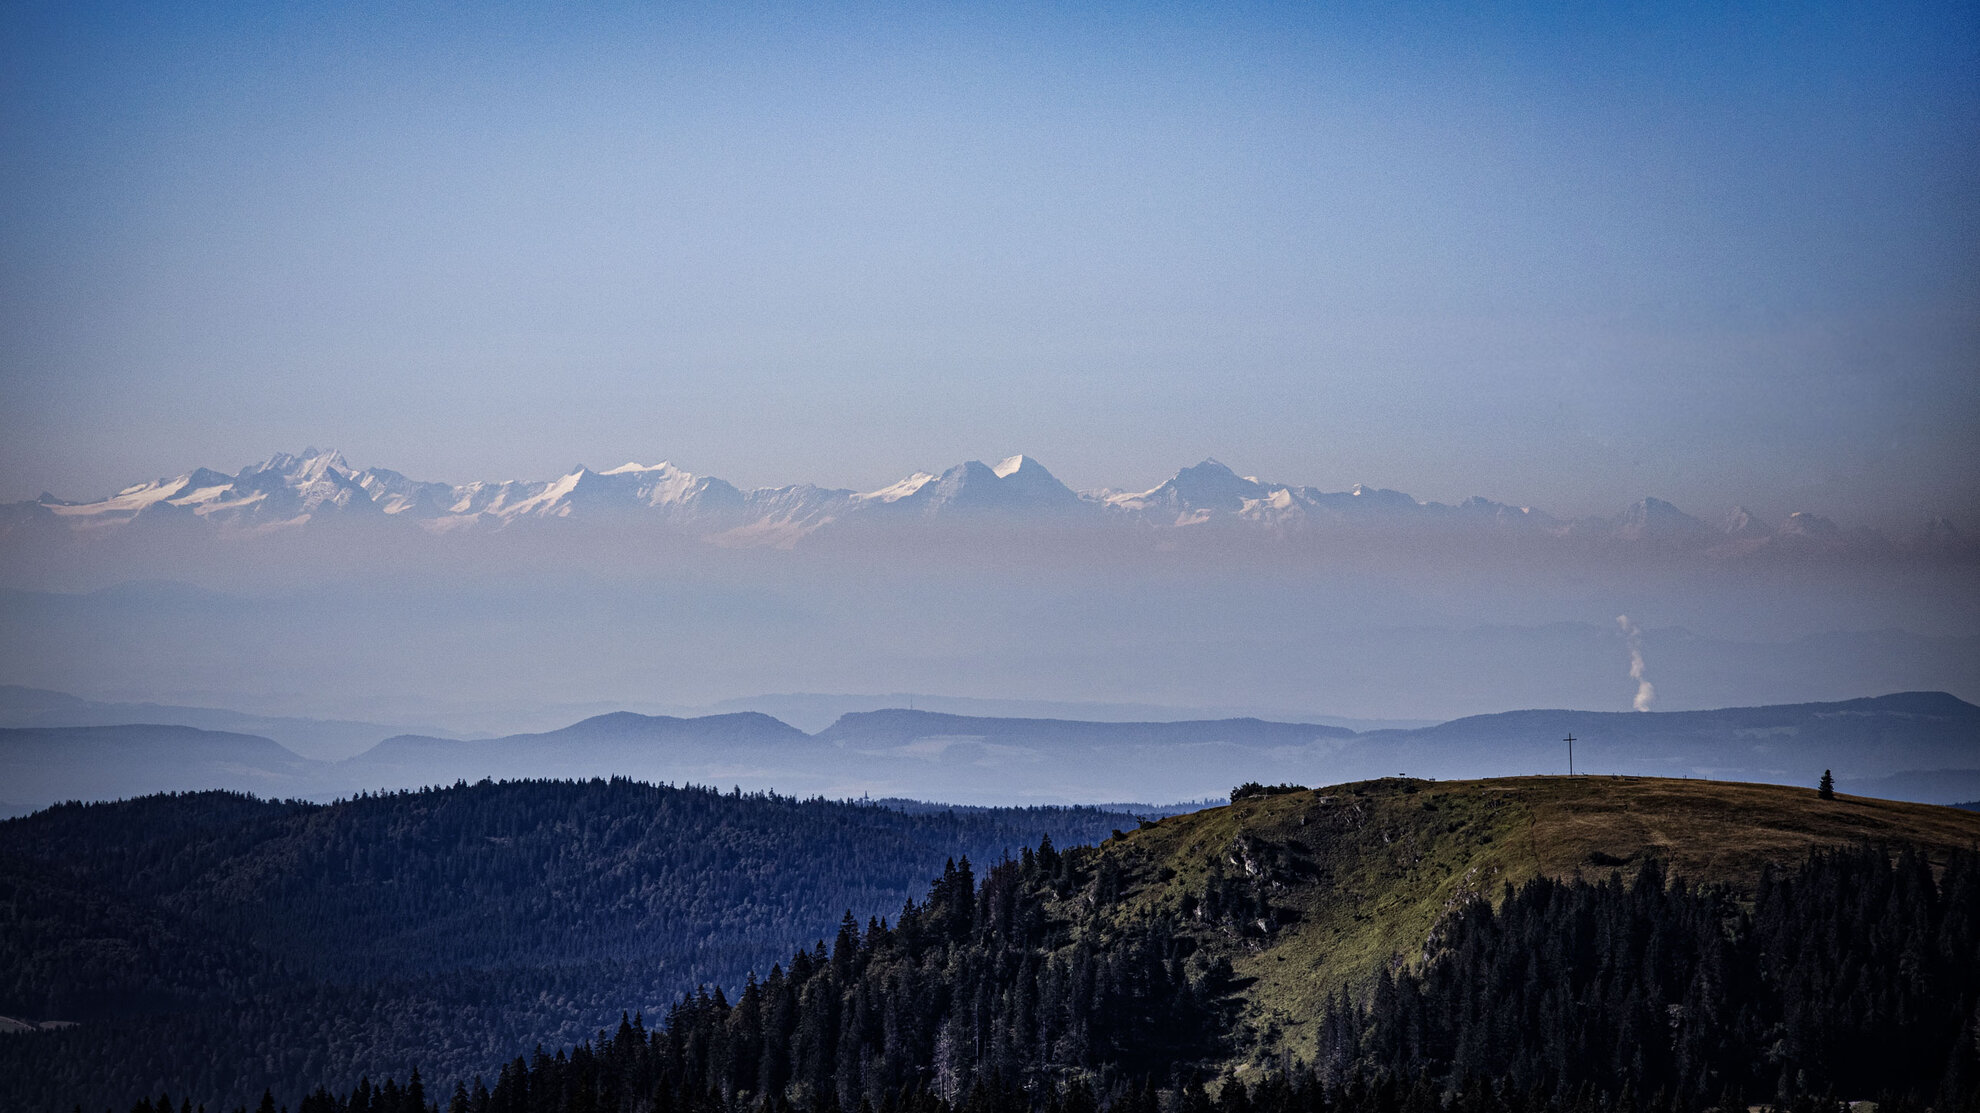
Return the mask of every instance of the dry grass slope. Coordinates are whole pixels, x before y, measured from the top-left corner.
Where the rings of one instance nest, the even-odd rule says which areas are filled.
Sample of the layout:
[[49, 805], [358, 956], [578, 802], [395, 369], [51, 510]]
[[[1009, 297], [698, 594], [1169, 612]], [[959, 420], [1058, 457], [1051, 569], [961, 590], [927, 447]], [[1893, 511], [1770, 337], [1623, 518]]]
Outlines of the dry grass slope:
[[[1792, 867], [1818, 848], [1868, 840], [1919, 847], [1940, 858], [1955, 849], [1980, 847], [1980, 814], [1944, 807], [1843, 796], [1825, 802], [1810, 788], [1650, 778], [1560, 776], [1441, 782], [1388, 779], [1261, 797], [1170, 819], [1104, 845], [1130, 880], [1122, 917], [1165, 907], [1181, 914], [1213, 953], [1228, 955], [1244, 983], [1244, 1019], [1260, 1052], [1252, 1064], [1311, 1055], [1313, 1018], [1333, 991], [1363, 988], [1381, 963], [1419, 963], [1435, 949], [1437, 926], [1450, 909], [1471, 898], [1497, 899], [1506, 887], [1537, 877], [1630, 875], [1653, 856], [1692, 883], [1717, 883], [1750, 890], [1765, 866]], [[1218, 874], [1243, 880], [1279, 911], [1262, 924], [1199, 916], [1189, 910]]]

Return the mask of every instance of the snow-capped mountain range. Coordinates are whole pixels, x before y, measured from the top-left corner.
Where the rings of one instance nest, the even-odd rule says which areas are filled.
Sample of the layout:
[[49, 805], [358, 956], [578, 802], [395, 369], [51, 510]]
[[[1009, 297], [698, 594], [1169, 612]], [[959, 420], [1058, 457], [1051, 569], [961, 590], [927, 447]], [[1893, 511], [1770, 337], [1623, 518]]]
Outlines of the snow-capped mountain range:
[[299, 455], [283, 453], [229, 475], [202, 467], [180, 476], [135, 484], [95, 501], [69, 501], [50, 496], [0, 507], [0, 529], [64, 528], [83, 533], [121, 531], [135, 523], [203, 523], [225, 531], [287, 530], [329, 520], [404, 522], [429, 531], [505, 529], [530, 521], [631, 519], [658, 522], [719, 545], [792, 547], [820, 531], [868, 524], [946, 521], [1113, 526], [1155, 531], [1256, 530], [1289, 535], [1435, 528], [1494, 532], [1736, 555], [1763, 551], [1912, 550], [1965, 552], [1973, 547], [1948, 521], [1937, 519], [1898, 541], [1800, 512], [1773, 526], [1736, 507], [1714, 525], [1657, 498], [1644, 498], [1611, 518], [1561, 518], [1536, 509], [1474, 497], [1453, 505], [1421, 501], [1399, 491], [1360, 486], [1333, 492], [1242, 476], [1217, 460], [1204, 460], [1145, 492], [1074, 492], [1028, 455], [1013, 456], [992, 466], [970, 460], [938, 474], [917, 472], [888, 487], [868, 492], [800, 485], [742, 490], [719, 478], [695, 475], [671, 464], [626, 464], [600, 472], [581, 466], [553, 480], [452, 483], [422, 482], [385, 468], [355, 468], [340, 453], [309, 448]]

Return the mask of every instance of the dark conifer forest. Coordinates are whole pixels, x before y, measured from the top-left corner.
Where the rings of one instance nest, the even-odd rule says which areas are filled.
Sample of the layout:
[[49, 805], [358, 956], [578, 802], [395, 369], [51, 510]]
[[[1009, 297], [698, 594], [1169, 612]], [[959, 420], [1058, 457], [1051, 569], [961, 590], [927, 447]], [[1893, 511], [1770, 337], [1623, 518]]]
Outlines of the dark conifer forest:
[[[1937, 885], [1921, 857], [1868, 848], [1822, 856], [1762, 890], [1750, 915], [1723, 892], [1667, 885], [1653, 865], [1632, 884], [1538, 881], [1509, 896], [1499, 912], [1479, 901], [1455, 924], [1448, 949], [1421, 973], [1381, 974], [1367, 1003], [1341, 1002], [1326, 1020], [1315, 1061], [1251, 1084], [1209, 1073], [1230, 1039], [1228, 967], [1194, 958], [1173, 922], [1109, 923], [1100, 875], [1083, 852], [1030, 854], [992, 869], [973, 893], [967, 867], [950, 870], [891, 926], [845, 924], [835, 939], [794, 955], [734, 1001], [699, 994], [671, 1009], [657, 1032], [623, 1026], [572, 1056], [517, 1058], [486, 1088], [465, 1089], [445, 1106], [457, 1113], [573, 1113], [610, 1110], [1082, 1109], [1208, 1108], [1206, 1080], [1226, 1113], [1287, 1109], [1692, 1109], [1874, 1097], [1886, 1108], [1968, 1109], [1976, 1096], [1975, 1009], [1980, 1002], [1980, 858], [1960, 856]], [[353, 1113], [367, 1107], [320, 1094], [300, 1113]]]
[[[1653, 864], [1632, 883], [1534, 881], [1493, 907], [1477, 901], [1453, 925], [1447, 949], [1421, 972], [1380, 972], [1368, 1001], [1341, 1000], [1328, 1012], [1314, 1062], [1248, 1081], [1208, 1069], [1228, 1045], [1228, 965], [1199, 962], [1173, 922], [1108, 923], [1101, 877], [1081, 850], [1060, 855], [1048, 844], [990, 869], [979, 887], [968, 863], [954, 864], [892, 923], [845, 921], [834, 938], [797, 952], [731, 1000], [719, 991], [685, 996], [651, 1028], [635, 1017], [573, 1049], [518, 1056], [489, 1078], [429, 1096], [418, 1078], [305, 1096], [296, 1113], [414, 1113], [428, 1104], [451, 1113], [730, 1113], [735, 1110], [1015, 1113], [1020, 1110], [1221, 1113], [1745, 1108], [1750, 1099], [1794, 1109], [1833, 1109], [1839, 1096], [1877, 1098], [1880, 1109], [1970, 1110], [1980, 1094], [1974, 1010], [1980, 1002], [1980, 858], [1958, 856], [1937, 883], [1923, 857], [1869, 847], [1823, 855], [1762, 888], [1748, 913], [1727, 892], [1670, 883]], [[170, 1094], [136, 1103], [133, 1113], [166, 1113]]]
[[119, 1107], [166, 1086], [220, 1105], [388, 1075], [466, 1076], [500, 1063], [518, 1047], [571, 1045], [630, 1010], [662, 1008], [696, 985], [740, 987], [751, 970], [767, 970], [796, 940], [827, 931], [848, 911], [891, 915], [951, 858], [993, 859], [1048, 835], [1070, 843], [1097, 841], [1134, 818], [1087, 808], [1020, 808], [925, 811], [617, 781], [493, 783], [361, 797], [326, 806], [214, 792], [60, 806], [0, 825], [0, 1016], [74, 1023], [76, 1027], [0, 1039], [0, 1110]]

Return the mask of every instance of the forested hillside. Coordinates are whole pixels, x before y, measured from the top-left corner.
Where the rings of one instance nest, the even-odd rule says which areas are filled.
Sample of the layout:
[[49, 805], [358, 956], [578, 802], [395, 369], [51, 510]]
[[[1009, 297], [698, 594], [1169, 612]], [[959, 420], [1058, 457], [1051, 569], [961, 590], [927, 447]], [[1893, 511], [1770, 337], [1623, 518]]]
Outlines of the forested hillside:
[[[1049, 845], [992, 869], [980, 887], [967, 867], [952, 868], [892, 925], [844, 923], [833, 940], [799, 952], [734, 998], [700, 993], [679, 1003], [654, 1030], [630, 1021], [572, 1051], [516, 1057], [492, 1079], [460, 1084], [435, 1105], [452, 1113], [724, 1113], [737, 1110], [1022, 1113], [1160, 1113], [1352, 1113], [1746, 1109], [1750, 1098], [1790, 1109], [1836, 1109], [1836, 1099], [1872, 1097], [1881, 1111], [1970, 1109], [1980, 1097], [1975, 1008], [1980, 1002], [1980, 856], [1955, 852], [1935, 876], [1924, 854], [1869, 846], [1820, 853], [1779, 880], [1768, 873], [1748, 909], [1727, 888], [1667, 884], [1659, 863], [1646, 863], [1633, 882], [1535, 879], [1502, 903], [1467, 903], [1422, 968], [1379, 966], [1364, 1000], [1338, 995], [1309, 1054], [1266, 1071], [1218, 1072], [1237, 1040], [1234, 980], [1213, 935], [1163, 917], [1115, 920], [1122, 879], [1103, 852], [1054, 852]], [[428, 1094], [414, 1078], [336, 1095], [322, 1089], [299, 1101], [298, 1113], [418, 1113]], [[168, 1094], [135, 1113], [173, 1113]]]
[[614, 781], [493, 783], [362, 797], [326, 806], [209, 792], [56, 808], [0, 825], [0, 1016], [78, 1023], [57, 1033], [0, 1039], [0, 1107], [28, 1110], [114, 1103], [163, 1087], [228, 1102], [393, 1073], [454, 1077], [491, 1069], [518, 1047], [571, 1044], [630, 1010], [662, 1008], [699, 983], [736, 986], [851, 912], [893, 914], [953, 857], [990, 861], [1048, 835], [1069, 843], [1096, 841], [1133, 818], [1085, 809], [999, 809], [911, 814], [892, 808]]
[[1659, 863], [1648, 863], [1633, 882], [1536, 879], [1507, 896], [1500, 908], [1470, 903], [1450, 926], [1435, 958], [1421, 969], [1383, 970], [1363, 1003], [1340, 999], [1322, 1018], [1317, 1066], [1322, 1077], [1429, 1078], [1448, 1091], [1478, 1080], [1503, 1081], [1522, 1092], [1633, 1088], [1637, 1096], [1661, 1094], [1695, 1109], [1726, 1098], [1870, 1097], [1962, 1108], [1980, 1093], [1980, 858], [1970, 851], [1953, 854], [1936, 881], [1925, 854], [1867, 846], [1822, 852], [1784, 876], [1764, 875], [1748, 908], [1729, 888], [1667, 882]]
[[[1020, 1113], [1209, 1113], [1742, 1109], [1754, 1101], [1808, 1109], [1835, 1098], [1880, 1100], [1882, 1110], [1973, 1110], [1980, 1096], [1980, 817], [1960, 811], [1761, 786], [1597, 778], [1439, 783], [1391, 780], [1312, 790], [1241, 785], [1231, 806], [1165, 819], [1093, 846], [1059, 849], [1049, 841], [988, 866], [957, 859], [893, 918], [850, 919], [733, 992], [695, 992], [601, 1030], [578, 1046], [511, 1044], [503, 1068], [476, 1078], [441, 1071], [270, 1097], [267, 1113], [411, 1113], [426, 1102], [452, 1113]], [[160, 1113], [172, 1089], [128, 1091], [118, 1108]], [[428, 981], [434, 995], [481, 988], [464, 968]], [[13, 1045], [59, 1049], [76, 1031], [24, 1036]], [[527, 986], [485, 987], [520, 1003]]]

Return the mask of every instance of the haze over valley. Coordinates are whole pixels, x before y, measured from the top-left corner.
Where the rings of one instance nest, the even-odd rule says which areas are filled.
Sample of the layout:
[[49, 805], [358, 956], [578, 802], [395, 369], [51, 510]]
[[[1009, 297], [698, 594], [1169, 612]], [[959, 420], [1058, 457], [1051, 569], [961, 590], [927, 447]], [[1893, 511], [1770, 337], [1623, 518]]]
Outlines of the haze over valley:
[[1649, 677], [1649, 707], [1686, 710], [1926, 689], [1980, 699], [1980, 609], [1970, 588], [1980, 549], [1946, 520], [1895, 535], [1799, 515], [1771, 525], [1734, 511], [1719, 524], [1651, 498], [1604, 518], [1573, 518], [1477, 499], [1450, 506], [1357, 486], [1338, 492], [1248, 479], [1213, 461], [1191, 466], [1145, 493], [1073, 492], [1032, 459], [955, 466], [870, 493], [802, 486], [747, 491], [663, 465], [524, 483], [425, 484], [323, 452], [142, 483], [101, 501], [45, 499], [0, 508], [5, 560], [0, 678], [104, 701], [216, 706], [262, 716], [389, 722], [470, 735], [550, 729], [600, 711], [689, 714], [784, 692], [896, 692], [1055, 704], [1084, 719], [1084, 705], [1135, 704], [1180, 719], [1203, 707], [1262, 718], [1435, 720], [1528, 707], [1631, 708]]
[[[1423, 728], [1356, 731], [1337, 726], [1238, 719], [1156, 722], [1118, 722], [967, 716], [898, 708], [848, 713], [813, 734], [756, 711], [680, 719], [614, 712], [546, 732], [467, 740], [408, 734], [389, 736], [338, 762], [305, 758], [267, 737], [173, 725], [30, 726], [23, 723], [116, 717], [41, 691], [14, 689], [0, 693], [0, 772], [15, 813], [69, 800], [112, 800], [161, 792], [221, 788], [275, 798], [335, 799], [356, 793], [478, 781], [607, 777], [783, 792], [809, 798], [937, 801], [963, 805], [1096, 805], [1153, 815], [1178, 809], [1160, 806], [1222, 798], [1234, 775], [1270, 783], [1335, 783], [1393, 775], [1448, 779], [1567, 772], [1566, 733], [1577, 734], [1577, 772], [1805, 785], [1830, 772], [1843, 790], [1863, 795], [1946, 804], [1980, 801], [1980, 709], [1943, 693], [1908, 693], [1842, 702], [1693, 712], [1520, 711], [1466, 718]], [[212, 711], [153, 706], [150, 720], [211, 720]], [[268, 723], [284, 734], [307, 724]]]

